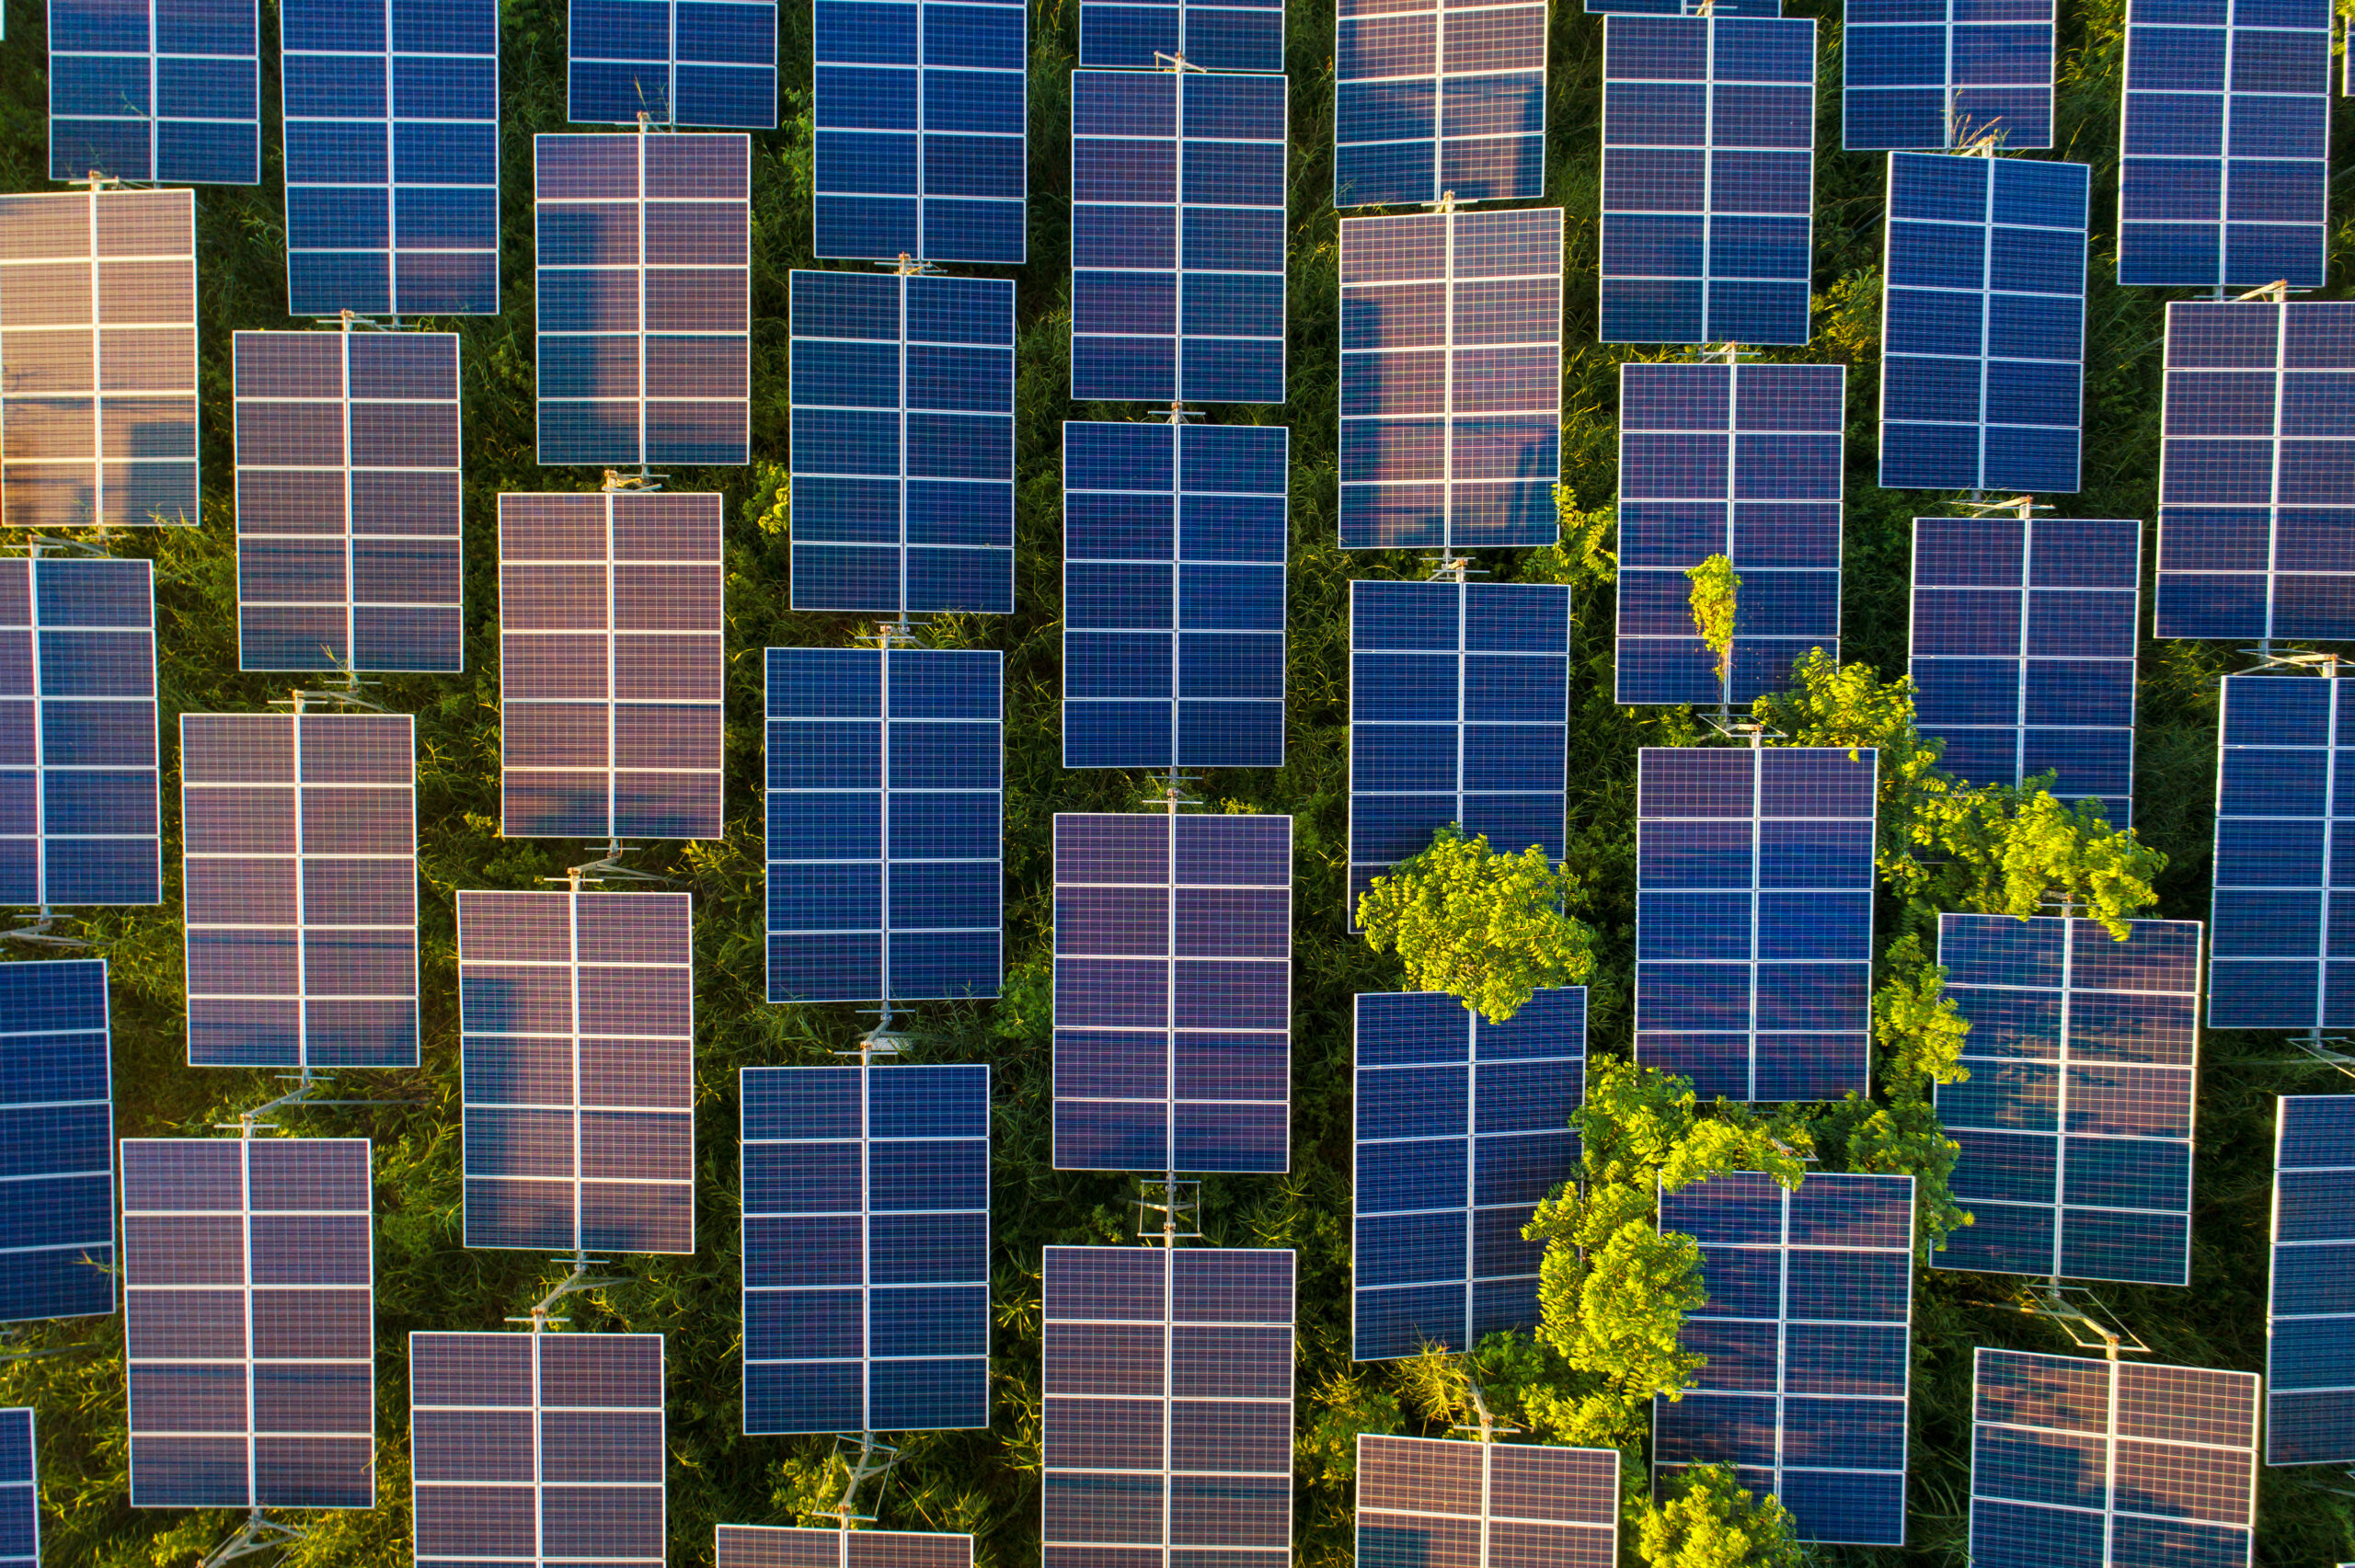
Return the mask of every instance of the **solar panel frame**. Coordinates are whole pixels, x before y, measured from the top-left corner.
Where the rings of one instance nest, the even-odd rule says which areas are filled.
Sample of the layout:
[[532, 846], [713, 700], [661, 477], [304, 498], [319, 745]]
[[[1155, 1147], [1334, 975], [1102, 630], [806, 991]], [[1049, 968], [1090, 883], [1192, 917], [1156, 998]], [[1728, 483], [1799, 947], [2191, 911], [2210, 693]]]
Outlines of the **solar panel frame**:
[[1364, 1568], [1409, 1568], [1437, 1560], [1470, 1568], [1503, 1568], [1534, 1560], [1562, 1568], [1614, 1568], [1617, 1561], [1619, 1457], [1616, 1450], [1424, 1438], [1366, 1432], [1357, 1436], [1356, 1553]]
[[0, 1255], [0, 1322], [111, 1314], [116, 1309], [115, 1173], [110, 1061], [110, 1010], [106, 960], [87, 958], [0, 965], [0, 1122], [14, 1145], [6, 1170], [11, 1243]]
[[971, 1535], [814, 1528], [769, 1527], [721, 1524], [715, 1527], [715, 1568], [972, 1568]]
[[2267, 1322], [2265, 1460], [2268, 1465], [2344, 1463], [2355, 1457], [2355, 1306], [2349, 1299], [2345, 1282], [2355, 1274], [2355, 1211], [2348, 1201], [2350, 1173], [2355, 1173], [2355, 1095], [2282, 1095], [2278, 1097]]
[[1336, 207], [1432, 203], [1447, 192], [1460, 200], [1524, 200], [1544, 195], [1545, 168], [1547, 8], [1543, 0], [1489, 0], [1461, 6], [1421, 0], [1338, 0], [1334, 57], [1335, 202]]
[[2048, 149], [2052, 142], [2055, 32], [2052, 0], [2029, 0], [1992, 9], [1963, 0], [1862, 0], [1844, 19], [1843, 147], [1846, 151], [1941, 150], [1965, 146], [1994, 132], [2005, 150]]
[[40, 1555], [39, 1487], [34, 1410], [29, 1407], [0, 1408], [0, 1568], [39, 1568]]
[[259, 183], [258, 6], [256, 0], [154, 0], [136, 10], [95, 0], [47, 0], [49, 163], [52, 180], [82, 181], [94, 172], [122, 181], [256, 185]]
[[1161, 69], [1164, 56], [1178, 55], [1206, 72], [1280, 73], [1284, 69], [1285, 34], [1284, 7], [1278, 0], [1081, 0], [1079, 64], [1084, 68]]
[[[637, 125], [642, 113], [652, 125], [774, 130], [777, 122], [776, 0], [569, 0], [567, 29], [568, 121]], [[656, 77], [652, 97], [645, 92], [649, 77]]]

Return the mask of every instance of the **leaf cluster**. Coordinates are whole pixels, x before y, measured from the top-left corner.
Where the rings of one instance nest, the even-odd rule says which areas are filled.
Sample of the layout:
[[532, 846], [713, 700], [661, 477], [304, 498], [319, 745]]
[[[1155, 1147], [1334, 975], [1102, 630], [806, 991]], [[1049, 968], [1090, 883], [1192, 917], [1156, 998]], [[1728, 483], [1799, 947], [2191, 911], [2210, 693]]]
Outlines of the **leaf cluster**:
[[1367, 944], [1376, 953], [1396, 950], [1412, 989], [1446, 992], [1493, 1023], [1511, 1019], [1537, 989], [1584, 983], [1594, 968], [1595, 933], [1565, 911], [1580, 887], [1534, 843], [1518, 855], [1492, 852], [1485, 836], [1467, 839], [1452, 825], [1436, 832], [1430, 846], [1374, 880], [1358, 902], [1358, 919]]

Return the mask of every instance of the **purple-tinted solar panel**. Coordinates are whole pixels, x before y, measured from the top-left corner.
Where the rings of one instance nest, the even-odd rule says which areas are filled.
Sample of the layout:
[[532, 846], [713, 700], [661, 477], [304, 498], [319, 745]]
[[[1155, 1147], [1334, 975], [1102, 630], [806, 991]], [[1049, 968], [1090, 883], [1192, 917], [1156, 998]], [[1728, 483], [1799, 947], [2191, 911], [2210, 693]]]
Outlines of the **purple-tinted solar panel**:
[[972, 1536], [969, 1535], [886, 1531], [866, 1528], [765, 1527], [721, 1524], [716, 1527], [717, 1568], [972, 1568]]
[[1363, 1568], [1493, 1568], [1541, 1563], [1549, 1568], [1613, 1568], [1617, 1561], [1619, 1456], [1615, 1450], [1436, 1439], [1361, 1433], [1357, 1447], [1357, 1562]]

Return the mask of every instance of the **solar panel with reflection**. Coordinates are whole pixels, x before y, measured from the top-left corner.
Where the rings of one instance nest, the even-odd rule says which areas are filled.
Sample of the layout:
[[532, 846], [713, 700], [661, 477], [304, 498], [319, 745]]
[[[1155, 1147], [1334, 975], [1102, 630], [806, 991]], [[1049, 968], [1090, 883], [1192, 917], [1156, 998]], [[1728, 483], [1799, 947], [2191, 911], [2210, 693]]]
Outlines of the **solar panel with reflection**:
[[2355, 1094], [2282, 1095], [2279, 1097], [2274, 1175], [2267, 1357], [2266, 1461], [2271, 1465], [2344, 1463], [2355, 1459]]
[[971, 1535], [900, 1532], [861, 1528], [766, 1527], [721, 1524], [716, 1527], [716, 1568], [972, 1568]]
[[1542, 0], [1492, 0], [1465, 6], [1422, 0], [1338, 0], [1335, 52], [1335, 204], [1343, 207], [1435, 202], [1446, 192], [1462, 200], [1528, 199], [1544, 193], [1547, 8]]
[[1556, 1568], [1612, 1568], [1617, 1560], [1618, 1454], [1614, 1450], [1435, 1439], [1362, 1433], [1357, 1438], [1356, 1560], [1366, 1568], [1424, 1568], [1438, 1562], [1453, 1568], [1505, 1568], [1509, 1563], [1540, 1562]]
[[776, 123], [776, 0], [569, 0], [568, 25], [568, 120], [575, 123], [638, 124], [642, 114], [652, 124], [773, 130]]
[[0, 1322], [108, 1314], [115, 1310], [114, 1173], [107, 961], [101, 958], [0, 964], [0, 1183], [6, 1198], [7, 1245], [0, 1250]]
[[1994, 132], [2006, 150], [2051, 147], [2055, 39], [2051, 0], [2011, 0], [1995, 7], [1967, 0], [1858, 0], [1844, 13], [1844, 149], [1851, 151], [1901, 149], [1938, 150], [1968, 144]]
[[35, 1412], [29, 1407], [0, 1409], [0, 1568], [40, 1568], [40, 1531], [39, 1482], [35, 1447]]
[[258, 28], [257, 0], [154, 0], [133, 6], [105, 0], [48, 0], [50, 178], [80, 181], [94, 172], [124, 181], [256, 185], [259, 176]]
[[1079, 65], [1087, 68], [1159, 69], [1165, 64], [1164, 56], [1179, 56], [1206, 72], [1274, 73], [1284, 69], [1284, 14], [1281, 0], [1081, 0]]

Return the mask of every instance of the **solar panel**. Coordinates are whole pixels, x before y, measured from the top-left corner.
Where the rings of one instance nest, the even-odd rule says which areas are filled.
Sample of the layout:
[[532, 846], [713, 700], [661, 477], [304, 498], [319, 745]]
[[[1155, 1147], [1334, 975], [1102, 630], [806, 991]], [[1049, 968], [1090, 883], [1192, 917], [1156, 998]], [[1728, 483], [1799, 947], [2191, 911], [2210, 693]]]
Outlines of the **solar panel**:
[[1220, 0], [1212, 5], [1191, 0], [1081, 0], [1079, 64], [1086, 68], [1160, 69], [1166, 56], [1178, 56], [1206, 72], [1274, 73], [1283, 70], [1284, 24], [1281, 0]]
[[997, 995], [1002, 976], [1003, 656], [995, 651], [856, 647], [766, 650], [768, 1000], [772, 1001], [898, 1001]]
[[1646, 749], [1640, 758], [1636, 992], [1637, 1060], [1692, 1080], [1699, 1097], [1775, 1102], [1832, 1098], [1867, 1088], [1877, 750], [1809, 748]]
[[1738, 1172], [1715, 1175], [1660, 1197], [1660, 1229], [1691, 1236], [1701, 1244], [1703, 1283], [1709, 1299], [1685, 1317], [1678, 1346], [1707, 1359], [1683, 1398], [1653, 1400], [1655, 1477], [1703, 1463], [1731, 1464], [1739, 1482], [1758, 1496], [1772, 1492], [1788, 1508], [1800, 1540], [1897, 1546], [1904, 1543], [1914, 1178], [1809, 1172], [1797, 1190], [1787, 1191], [1762, 1173]]
[[607, 1568], [661, 1568], [666, 1561], [664, 1338], [661, 1333], [412, 1333], [409, 1337], [416, 1568], [478, 1568], [485, 1561], [550, 1568], [592, 1560]]
[[1335, 205], [1343, 207], [1436, 202], [1448, 192], [1460, 200], [1529, 199], [1544, 194], [1547, 7], [1541, 0], [1456, 6], [1435, 0], [1338, 0], [1335, 54]]
[[1976, 1349], [1969, 1552], [1975, 1568], [2049, 1568], [2057, 1562], [2183, 1564], [2187, 1568], [2241, 1568], [2252, 1561], [2257, 1377], [2251, 1373], [2042, 1355], [1983, 1347]]
[[2266, 1460], [2269, 1464], [2345, 1463], [2355, 1459], [2355, 1302], [2347, 1287], [2355, 1275], [2355, 1205], [2349, 1205], [2350, 1176], [2355, 1176], [2355, 1095], [2283, 1095], [2278, 1102], [2268, 1322]]
[[650, 124], [773, 130], [776, 124], [776, 0], [569, 0], [568, 25], [568, 120], [575, 123], [638, 124], [642, 114]]
[[94, 173], [122, 181], [256, 185], [259, 177], [258, 28], [256, 0], [155, 0], [136, 8], [103, 0], [48, 0], [50, 178], [80, 181]]
[[343, 332], [237, 332], [234, 338], [236, 430], [240, 669], [457, 671], [464, 667], [462, 482], [456, 334]]
[[0, 1409], [0, 1568], [40, 1568], [39, 1488], [36, 1456], [34, 1411], [29, 1407]]
[[1020, 264], [1027, 254], [1027, 9], [1017, 0], [820, 0], [815, 6], [814, 165], [815, 256], [828, 258]]
[[792, 604], [796, 610], [844, 611], [892, 616], [972, 612], [1009, 614], [1013, 608], [1014, 472], [1014, 290], [1010, 280], [795, 270], [791, 275]]
[[2050, 792], [2062, 802], [2094, 799], [2109, 821], [2122, 826], [2131, 818], [2142, 524], [2134, 520], [1982, 517], [1915, 519], [1910, 665], [1920, 731], [1945, 743], [1940, 766], [1966, 782], [2017, 784], [2049, 771], [2056, 774]]
[[2079, 487], [2088, 165], [1901, 152], [1890, 156], [1879, 473], [1882, 487], [2071, 493]]
[[374, 1506], [374, 1370], [371, 1146], [366, 1139], [123, 1139], [124, 1332], [130, 1408], [130, 1501], [132, 1507], [369, 1508]]
[[1484, 212], [1448, 212], [1343, 221], [1341, 234], [1340, 543], [1344, 548], [1462, 549], [1553, 544], [1560, 531], [1554, 492], [1560, 472], [1562, 212], [1558, 209]]
[[749, 135], [544, 134], [534, 138], [538, 462], [553, 464], [743, 464], [749, 460]]
[[0, 905], [154, 905], [160, 901], [160, 848], [153, 567], [147, 560], [60, 556], [0, 560]]
[[1282, 1568], [1291, 1562], [1294, 1254], [1289, 1250], [1047, 1246], [1044, 1253], [1043, 1568], [1079, 1568], [1113, 1560], [1158, 1568], [1213, 1561], [1236, 1568]]
[[1816, 26], [1812, 20], [1714, 17], [1618, 17], [1605, 20], [1600, 338], [1603, 342], [1804, 344], [1809, 338]]
[[1281, 427], [1066, 422], [1064, 435], [1063, 762], [1066, 768], [1281, 767], [1284, 760], [1288, 430]]
[[2055, 46], [2052, 0], [2012, 0], [1998, 7], [1970, 0], [1860, 0], [1845, 11], [1844, 29], [1843, 147], [1850, 151], [1904, 149], [1936, 150], [1968, 145], [1993, 133], [2006, 150], [2051, 147]]
[[0, 964], [0, 1177], [6, 1180], [9, 1245], [0, 1252], [0, 1322], [109, 1314], [115, 1310], [113, 1139], [106, 960], [83, 959]]
[[972, 1568], [971, 1535], [897, 1532], [863, 1528], [762, 1527], [721, 1524], [716, 1527], [717, 1568]]
[[1292, 838], [1290, 817], [1057, 814], [1055, 819], [1054, 1168], [1160, 1173], [1282, 1172], [1288, 1169]]
[[1082, 69], [1073, 76], [1071, 397], [1078, 401], [1150, 400], [1165, 403], [1280, 403], [1285, 399], [1286, 77]]
[[1357, 1441], [1356, 1561], [1367, 1568], [1422, 1568], [1440, 1562], [1463, 1568], [1507, 1568], [1507, 1564], [1539, 1562], [1561, 1568], [1613, 1568], [1617, 1562], [1618, 1455], [1614, 1450], [1446, 1440], [1360, 1433]]
[[461, 891], [458, 896], [458, 950], [464, 1082], [465, 1245], [469, 1247], [692, 1253], [694, 1250], [693, 973], [689, 894]]
[[502, 804], [504, 837], [721, 838], [724, 653], [722, 644], [721, 496], [625, 492], [500, 496]]
[[742, 1069], [744, 1428], [748, 1434], [857, 1433], [986, 1427], [990, 1423], [990, 1074], [984, 1065]]
[[1539, 989], [1509, 1022], [1488, 1023], [1446, 992], [1359, 993], [1355, 1000], [1356, 1054], [1353, 1233], [1354, 1360], [1412, 1356], [1430, 1345], [1467, 1352], [1490, 1332], [1532, 1330], [1538, 1322], [1538, 1267], [1544, 1246], [1523, 1241], [1520, 1230], [1539, 1202], [1575, 1173], [1580, 1141], [1568, 1124], [1583, 1097], [1586, 1021], [1585, 988]]
[[2332, 12], [2328, 0], [2239, 0], [2180, 6], [2159, 0], [2130, 0], [2120, 163], [2119, 281], [2124, 285], [2230, 288], [2286, 281], [2294, 288], [2324, 283]]
[[280, 0], [290, 315], [495, 315], [500, 313], [499, 22], [496, 0], [410, 0], [380, 8], [344, 5], [339, 0]]
[[195, 293], [193, 195], [186, 190], [109, 189], [44, 195], [0, 195], [0, 294], [8, 306], [0, 322], [0, 359], [9, 369], [0, 386], [0, 420], [8, 433], [0, 468], [0, 524], [34, 529], [193, 524], [198, 521]]
[[2168, 306], [2159, 491], [2156, 636], [2164, 637], [2343, 639], [2355, 636], [2355, 573], [2339, 544], [2355, 521], [2355, 418], [2343, 391], [2355, 367], [2355, 303], [2177, 303]]
[[[1813, 647], [1839, 657], [1844, 366], [1738, 362], [1625, 363], [1620, 371], [1619, 543], [1614, 700], [1621, 704], [1712, 704], [1745, 706], [1759, 695], [1788, 687], [1790, 666]], [[1719, 678], [1717, 655], [1704, 642], [1692, 616], [1689, 570], [1712, 555], [1727, 556], [1740, 579], [1729, 680]]]

